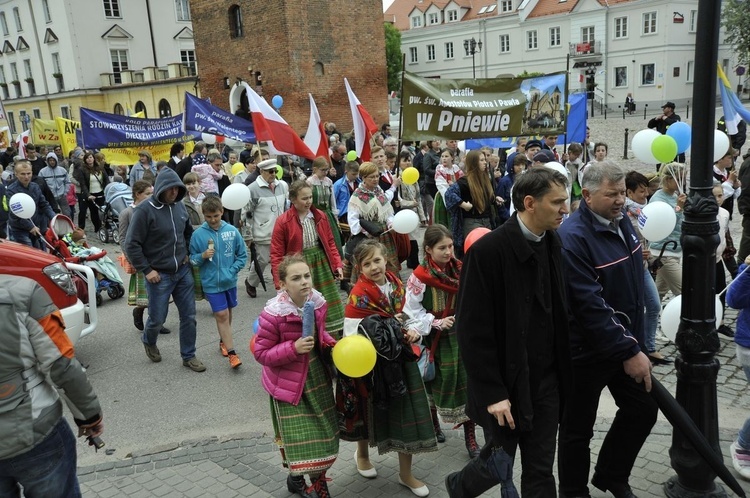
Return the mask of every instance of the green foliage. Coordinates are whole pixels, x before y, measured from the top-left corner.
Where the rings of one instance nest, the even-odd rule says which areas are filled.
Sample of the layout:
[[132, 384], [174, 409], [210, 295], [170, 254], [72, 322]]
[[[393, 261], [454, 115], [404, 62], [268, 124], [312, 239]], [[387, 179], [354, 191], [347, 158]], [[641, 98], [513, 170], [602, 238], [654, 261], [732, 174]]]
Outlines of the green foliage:
[[530, 73], [525, 70], [523, 72], [518, 74], [516, 77], [519, 78], [529, 78], [541, 76], [543, 76], [547, 73], [539, 72], [534, 72]]
[[389, 22], [384, 22], [387, 75], [388, 90], [400, 92], [401, 86], [402, 56], [401, 49], [401, 34], [399, 30]]
[[750, 9], [748, 9], [748, 2], [744, 0], [723, 0], [722, 26], [726, 32], [725, 42], [732, 45], [737, 55], [740, 64], [746, 65], [750, 64], [750, 35]]

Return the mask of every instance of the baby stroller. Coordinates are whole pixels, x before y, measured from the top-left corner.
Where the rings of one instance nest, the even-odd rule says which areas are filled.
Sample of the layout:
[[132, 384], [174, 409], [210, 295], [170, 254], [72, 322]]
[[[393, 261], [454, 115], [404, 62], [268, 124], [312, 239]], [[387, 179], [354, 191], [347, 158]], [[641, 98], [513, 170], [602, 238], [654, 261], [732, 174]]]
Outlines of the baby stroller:
[[[69, 217], [58, 214], [53, 217], [45, 234], [44, 239], [51, 252], [67, 262], [82, 264], [91, 267], [94, 272], [96, 280], [95, 288], [97, 305], [101, 305], [102, 301], [101, 292], [105, 290], [110, 299], [118, 299], [125, 294], [124, 284], [114, 263], [107, 255], [106, 251], [93, 247], [89, 247], [84, 238], [76, 241], [68, 236], [75, 233], [77, 229]], [[86, 275], [78, 274], [82, 279], [86, 280]]]
[[115, 243], [119, 243], [119, 213], [121, 212], [133, 203], [132, 192], [131, 188], [126, 184], [118, 182], [112, 182], [104, 188], [105, 204], [99, 208], [101, 213], [101, 227], [98, 233], [99, 240], [106, 244], [112, 239]]

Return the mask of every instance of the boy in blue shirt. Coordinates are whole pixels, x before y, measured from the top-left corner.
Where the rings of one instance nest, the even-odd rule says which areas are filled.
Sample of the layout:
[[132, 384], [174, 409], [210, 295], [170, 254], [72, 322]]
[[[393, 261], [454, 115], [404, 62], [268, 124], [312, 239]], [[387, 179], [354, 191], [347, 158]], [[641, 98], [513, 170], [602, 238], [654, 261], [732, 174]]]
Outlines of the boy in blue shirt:
[[190, 260], [192, 265], [199, 267], [201, 281], [206, 299], [210, 305], [215, 318], [220, 339], [220, 350], [223, 356], [228, 357], [231, 368], [237, 369], [242, 363], [234, 348], [232, 330], [232, 308], [237, 307], [237, 280], [239, 271], [244, 267], [247, 261], [247, 250], [243, 239], [238, 229], [222, 220], [224, 209], [218, 196], [208, 196], [201, 205], [205, 221], [192, 235], [190, 243]]

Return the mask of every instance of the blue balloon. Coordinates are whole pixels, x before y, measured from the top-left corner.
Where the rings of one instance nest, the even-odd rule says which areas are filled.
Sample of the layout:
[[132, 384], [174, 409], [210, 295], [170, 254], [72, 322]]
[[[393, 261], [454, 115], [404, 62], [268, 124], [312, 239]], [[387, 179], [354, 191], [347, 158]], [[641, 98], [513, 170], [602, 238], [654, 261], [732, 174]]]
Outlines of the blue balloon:
[[253, 324], [253, 333], [256, 334], [258, 333], [259, 325], [259, 318], [256, 318], [256, 319]]
[[691, 147], [691, 126], [684, 122], [677, 122], [669, 126], [666, 135], [671, 136], [677, 144], [677, 152], [682, 153]]
[[272, 104], [276, 109], [280, 109], [283, 105], [283, 98], [279, 95], [275, 95], [272, 99]]

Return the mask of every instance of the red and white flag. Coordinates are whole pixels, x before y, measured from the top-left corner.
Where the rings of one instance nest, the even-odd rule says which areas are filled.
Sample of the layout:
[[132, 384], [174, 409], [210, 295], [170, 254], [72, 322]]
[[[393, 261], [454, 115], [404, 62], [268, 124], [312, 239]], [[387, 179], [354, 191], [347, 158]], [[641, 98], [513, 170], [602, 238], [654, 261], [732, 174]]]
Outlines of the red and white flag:
[[377, 132], [378, 127], [370, 115], [361, 104], [359, 100], [353, 92], [346, 78], [345, 79], [345, 84], [352, 114], [355, 136], [355, 146], [358, 157], [365, 161], [369, 161], [371, 157], [371, 139], [373, 134]]
[[311, 94], [309, 94], [310, 106], [310, 119], [304, 141], [311, 151], [318, 157], [323, 157], [330, 161], [328, 137], [327, 136], [316, 105], [314, 100]]
[[25, 159], [27, 158], [26, 149], [26, 144], [29, 142], [31, 130], [27, 130], [18, 135], [16, 140], [16, 144], [18, 151], [18, 156]]
[[261, 97], [252, 89], [252, 88], [246, 87], [248, 102], [257, 140], [269, 142], [269, 149], [281, 154], [295, 155], [313, 160], [316, 156], [305, 143], [280, 115]]

